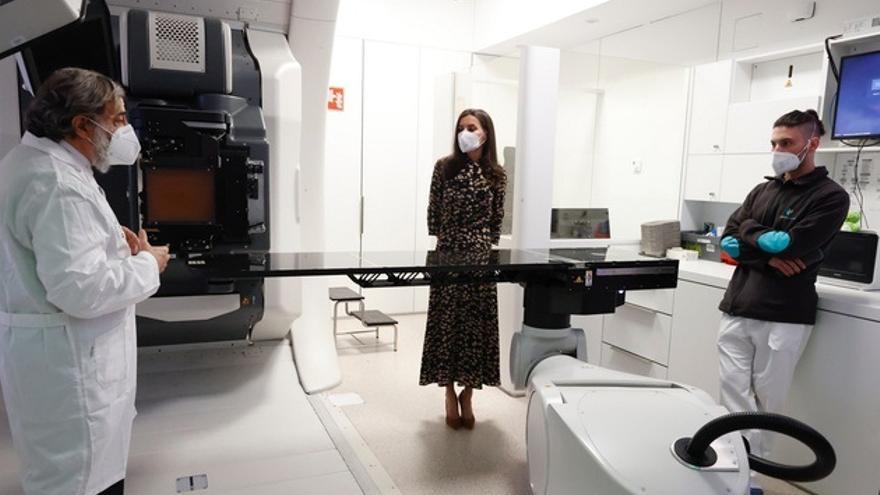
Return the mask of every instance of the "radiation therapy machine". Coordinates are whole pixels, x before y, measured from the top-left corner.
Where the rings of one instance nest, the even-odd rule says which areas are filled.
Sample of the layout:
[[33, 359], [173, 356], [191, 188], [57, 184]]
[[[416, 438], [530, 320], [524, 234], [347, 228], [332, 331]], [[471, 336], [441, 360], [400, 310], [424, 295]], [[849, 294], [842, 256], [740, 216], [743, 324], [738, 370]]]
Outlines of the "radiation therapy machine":
[[[311, 278], [343, 275], [364, 288], [479, 282], [515, 283], [524, 286], [523, 326], [512, 341], [510, 373], [517, 388], [528, 390], [527, 436], [530, 486], [533, 494], [747, 494], [750, 468], [785, 479], [808, 480], [827, 475], [834, 466], [834, 452], [821, 435], [796, 421], [776, 416], [729, 415], [703, 392], [687, 385], [615, 372], [586, 364], [585, 332], [571, 327], [571, 315], [613, 313], [625, 300], [627, 291], [676, 287], [678, 261], [614, 255], [604, 249], [552, 250], [497, 250], [481, 259], [454, 253], [327, 253], [310, 249], [310, 237], [320, 238], [322, 211], [320, 160], [306, 152], [303, 122], [310, 108], [323, 110], [335, 11], [321, 27], [273, 25], [274, 18], [243, 7], [234, 12], [214, 13], [211, 2], [111, 1], [13, 0], [0, 2], [0, 58], [16, 55], [20, 110], [25, 108], [35, 89], [57, 67], [78, 66], [99, 71], [121, 82], [126, 88], [129, 119], [141, 140], [142, 156], [136, 167], [116, 167], [98, 179], [122, 226], [147, 229], [152, 243], [169, 245], [174, 257], [163, 276], [160, 293], [138, 307], [138, 345], [145, 348], [184, 346], [213, 342], [290, 340], [301, 386], [308, 394], [335, 386], [340, 379], [332, 337], [315, 338], [301, 323], [315, 307], [301, 283]], [[738, 430], [761, 427], [795, 436], [816, 452], [816, 462], [806, 467], [781, 466], [750, 456]], [[302, 19], [319, 17], [319, 6]]]

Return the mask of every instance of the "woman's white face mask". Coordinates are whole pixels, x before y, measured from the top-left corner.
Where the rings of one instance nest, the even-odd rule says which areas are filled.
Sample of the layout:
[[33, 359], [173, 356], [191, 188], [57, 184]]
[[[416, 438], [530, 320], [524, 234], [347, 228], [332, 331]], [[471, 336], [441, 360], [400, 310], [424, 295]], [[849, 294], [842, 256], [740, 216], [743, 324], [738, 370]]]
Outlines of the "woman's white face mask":
[[137, 159], [141, 149], [139, 142], [132, 126], [128, 124], [118, 128], [115, 132], [111, 132], [93, 120], [89, 119], [105, 133], [98, 133], [92, 143], [95, 147], [96, 158], [94, 165], [99, 172], [106, 173], [112, 165], [132, 165]]
[[458, 135], [458, 143], [459, 147], [464, 154], [479, 149], [483, 143], [482, 133], [479, 131], [474, 131], [462, 130]]

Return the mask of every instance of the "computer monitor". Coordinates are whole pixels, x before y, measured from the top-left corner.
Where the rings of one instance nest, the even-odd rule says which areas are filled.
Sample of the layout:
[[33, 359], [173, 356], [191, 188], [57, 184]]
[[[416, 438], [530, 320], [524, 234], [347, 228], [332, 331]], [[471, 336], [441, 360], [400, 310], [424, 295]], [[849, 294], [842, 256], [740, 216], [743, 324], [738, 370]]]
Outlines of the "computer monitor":
[[832, 139], [853, 139], [880, 138], [880, 51], [843, 57], [841, 61], [840, 76], [832, 134]]

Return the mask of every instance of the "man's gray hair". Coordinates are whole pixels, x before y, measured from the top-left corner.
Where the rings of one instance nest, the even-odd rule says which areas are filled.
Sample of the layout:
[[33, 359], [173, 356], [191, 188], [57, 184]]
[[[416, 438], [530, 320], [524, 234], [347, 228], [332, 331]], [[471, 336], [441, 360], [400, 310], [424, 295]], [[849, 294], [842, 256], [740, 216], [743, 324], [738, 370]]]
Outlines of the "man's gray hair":
[[96, 120], [102, 115], [106, 104], [124, 96], [124, 92], [121, 86], [105, 75], [89, 70], [77, 68], [61, 68], [52, 73], [39, 88], [27, 111], [26, 122], [27, 131], [39, 137], [45, 137], [57, 142], [65, 138], [75, 135], [72, 123], [73, 118], [78, 115], [84, 115]]

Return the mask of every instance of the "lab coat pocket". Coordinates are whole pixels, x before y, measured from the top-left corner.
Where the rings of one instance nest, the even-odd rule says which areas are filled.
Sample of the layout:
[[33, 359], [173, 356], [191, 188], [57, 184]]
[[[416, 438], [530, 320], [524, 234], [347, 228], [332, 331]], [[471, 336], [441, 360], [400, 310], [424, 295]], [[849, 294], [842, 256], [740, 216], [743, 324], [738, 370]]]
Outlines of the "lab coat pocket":
[[109, 387], [126, 378], [127, 370], [125, 335], [122, 328], [114, 328], [97, 336], [92, 347], [92, 355], [96, 372], [96, 378], [99, 384], [104, 387]]
[[1, 351], [3, 355], [1, 361], [4, 387], [11, 388], [6, 394], [7, 407], [11, 415], [15, 415], [22, 424], [36, 424], [55, 423], [81, 417], [83, 410], [77, 391], [81, 386], [74, 348], [67, 334], [68, 330], [65, 326], [43, 328], [15, 327], [5, 328]]

